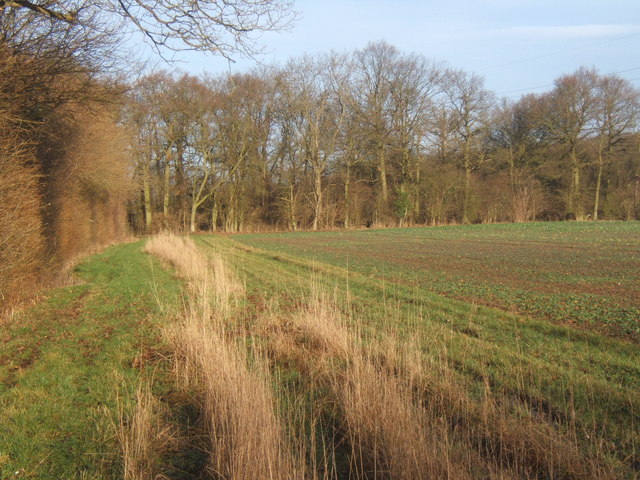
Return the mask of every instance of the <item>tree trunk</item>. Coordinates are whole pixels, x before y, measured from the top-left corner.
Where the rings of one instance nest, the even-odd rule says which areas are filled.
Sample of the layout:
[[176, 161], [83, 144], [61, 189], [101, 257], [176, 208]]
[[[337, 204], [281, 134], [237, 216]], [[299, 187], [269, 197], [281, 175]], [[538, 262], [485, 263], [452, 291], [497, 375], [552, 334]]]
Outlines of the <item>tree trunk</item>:
[[379, 145], [379, 158], [378, 167], [380, 178], [382, 202], [386, 208], [388, 201], [388, 189], [387, 180], [386, 163], [386, 159], [383, 145]]
[[598, 216], [599, 204], [601, 189], [602, 177], [604, 164], [603, 151], [604, 147], [602, 138], [599, 143], [598, 156], [597, 167], [598, 165], [596, 184], [594, 199], [593, 220], [596, 221], [598, 220]]
[[344, 186], [344, 228], [349, 228], [350, 224], [350, 203], [349, 205], [350, 197], [350, 166], [347, 164], [345, 181]]
[[571, 185], [569, 195], [569, 213], [574, 215], [576, 220], [583, 220], [583, 216], [582, 207], [580, 203], [581, 192], [580, 191], [580, 167], [575, 145], [572, 145], [570, 154], [571, 164]]
[[513, 151], [513, 147], [509, 147], [509, 153], [508, 157], [509, 165], [509, 172], [511, 192], [512, 202], [512, 220], [517, 223], [525, 221], [522, 214], [521, 202], [518, 202], [518, 198], [516, 185], [515, 162], [515, 156]]
[[470, 205], [471, 185], [472, 169], [469, 161], [465, 159], [465, 177], [463, 195], [463, 210], [462, 223], [466, 224], [470, 223], [469, 215], [470, 213]]
[[214, 232], [217, 230], [217, 220], [219, 212], [219, 208], [218, 203], [215, 197], [214, 198], [212, 203], [211, 216], [211, 231]]
[[314, 215], [312, 227], [312, 230], [317, 230], [321, 214], [322, 204], [322, 171], [316, 168], [314, 172], [314, 198], [315, 202], [314, 209]]
[[196, 221], [197, 207], [195, 202], [193, 202], [191, 207], [190, 220], [190, 231], [191, 233], [195, 233], [196, 229]]
[[151, 227], [152, 221], [151, 191], [150, 186], [150, 178], [149, 165], [145, 163], [143, 174], [143, 191], [144, 203], [145, 225], [145, 231], [149, 232]]
[[164, 172], [163, 195], [163, 214], [165, 218], [165, 224], [169, 213], [170, 188], [170, 164], [168, 160], [164, 167]]
[[295, 208], [295, 198], [294, 187], [291, 183], [288, 190], [289, 222], [290, 228], [293, 232], [297, 230], [297, 224]]
[[421, 172], [420, 167], [418, 162], [416, 162], [415, 169], [415, 176], [413, 180], [413, 188], [414, 194], [412, 195], [413, 199], [413, 221], [416, 222], [420, 221], [421, 217], [421, 207], [422, 209], [420, 192]]

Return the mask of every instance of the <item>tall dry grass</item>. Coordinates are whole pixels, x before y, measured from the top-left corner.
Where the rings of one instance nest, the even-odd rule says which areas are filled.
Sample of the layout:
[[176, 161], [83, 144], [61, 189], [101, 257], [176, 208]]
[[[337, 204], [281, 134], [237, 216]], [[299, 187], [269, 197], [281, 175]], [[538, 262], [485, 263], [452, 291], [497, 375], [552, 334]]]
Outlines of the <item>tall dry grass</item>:
[[205, 429], [210, 440], [209, 461], [208, 469], [214, 478], [253, 479], [261, 478], [270, 479], [303, 478], [303, 466], [296, 463], [286, 443], [283, 427], [276, 413], [276, 402], [271, 387], [270, 373], [258, 353], [249, 359], [244, 346], [212, 331], [196, 318], [187, 321], [173, 330], [168, 337], [176, 352], [176, 369], [179, 385], [196, 395], [196, 402], [205, 419]]
[[236, 277], [233, 272], [219, 255], [208, 257], [201, 253], [190, 238], [180, 237], [167, 232], [151, 237], [145, 244], [145, 251], [154, 255], [176, 268], [180, 276], [186, 280], [191, 305], [189, 314], [196, 312], [201, 316], [206, 316], [213, 320], [229, 317], [230, 313], [244, 294], [244, 286]]
[[185, 279], [190, 293], [190, 300], [181, 319], [166, 329], [166, 339], [174, 351], [176, 380], [178, 386], [192, 397], [204, 420], [202, 427], [208, 438], [208, 473], [210, 477], [241, 480], [258, 479], [288, 479], [305, 478], [305, 464], [293, 455], [287, 441], [282, 421], [277, 414], [277, 403], [272, 390], [273, 381], [266, 362], [259, 351], [248, 348], [243, 335], [239, 336], [226, 327], [244, 289], [220, 257], [208, 258], [201, 254], [191, 240], [163, 233], [147, 241], [145, 249], [172, 264]]
[[[347, 436], [352, 452], [352, 470], [356, 478], [421, 479], [434, 478], [447, 478], [453, 473], [455, 465], [450, 465], [446, 458], [447, 444], [443, 444], [439, 425], [433, 425], [420, 403], [415, 399], [410, 385], [403, 378], [389, 375], [381, 371], [364, 355], [355, 354], [343, 374], [334, 378], [333, 391], [342, 413]], [[455, 478], [468, 478], [456, 472]]]
[[161, 469], [161, 462], [160, 455], [176, 443], [175, 429], [167, 423], [163, 411], [163, 406], [152, 393], [150, 385], [140, 384], [136, 392], [135, 405], [132, 413], [126, 413], [124, 404], [120, 402], [118, 406], [118, 418], [115, 424], [115, 431], [121, 451], [123, 462], [122, 479], [127, 480], [156, 480]]
[[[397, 370], [380, 368], [375, 349], [371, 344], [364, 344], [360, 328], [356, 324], [353, 330], [348, 329], [339, 311], [315, 294], [309, 307], [295, 314], [292, 319], [294, 336], [305, 353], [300, 357], [313, 364], [306, 367], [306, 371], [314, 371], [322, 383], [326, 383], [329, 387], [343, 436], [340, 441], [349, 445], [349, 478], [379, 478], [402, 479], [445, 478], [447, 474], [455, 473], [454, 478], [465, 478], [452, 465], [448, 465], [438, 435], [428, 420], [424, 407], [414, 393], [416, 386], [413, 382], [414, 375], [397, 375]], [[396, 359], [400, 354], [395, 351]]]

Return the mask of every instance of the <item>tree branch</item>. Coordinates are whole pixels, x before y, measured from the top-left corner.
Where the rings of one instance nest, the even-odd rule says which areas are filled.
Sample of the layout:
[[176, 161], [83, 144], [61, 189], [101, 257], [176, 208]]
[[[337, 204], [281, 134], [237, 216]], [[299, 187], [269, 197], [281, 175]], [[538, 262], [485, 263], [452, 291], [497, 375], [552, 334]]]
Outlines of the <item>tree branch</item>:
[[0, 0], [0, 9], [6, 6], [16, 8], [26, 8], [42, 15], [46, 16], [69, 23], [75, 23], [77, 20], [77, 12], [72, 12], [64, 13], [52, 10], [46, 7], [32, 3], [27, 0]]

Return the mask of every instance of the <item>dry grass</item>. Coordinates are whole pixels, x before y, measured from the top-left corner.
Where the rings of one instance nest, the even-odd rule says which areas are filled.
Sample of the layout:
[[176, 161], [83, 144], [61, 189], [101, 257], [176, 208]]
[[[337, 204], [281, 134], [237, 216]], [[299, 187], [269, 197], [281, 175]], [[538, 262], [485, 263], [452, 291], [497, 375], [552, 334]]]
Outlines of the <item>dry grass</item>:
[[145, 251], [157, 256], [176, 268], [180, 276], [186, 280], [191, 303], [198, 303], [190, 308], [199, 311], [200, 316], [207, 316], [211, 319], [217, 319], [228, 317], [233, 308], [244, 293], [244, 286], [238, 281], [233, 273], [219, 256], [207, 257], [201, 254], [190, 238], [179, 237], [169, 233], [163, 233], [149, 239], [145, 245]]
[[[442, 478], [454, 471], [440, 451], [442, 445], [419, 399], [413, 394], [417, 386], [412, 382], [416, 374], [398, 376], [396, 369], [381, 369], [372, 346], [363, 346], [359, 327], [352, 331], [348, 329], [337, 309], [330, 307], [328, 302], [315, 297], [309, 308], [294, 315], [293, 322], [297, 329], [299, 343], [309, 354], [302, 356], [316, 365], [315, 372], [325, 376], [333, 398], [333, 404], [338, 411], [345, 442], [350, 446], [350, 478], [379, 478], [402, 479]], [[407, 366], [409, 358], [404, 355], [402, 363]], [[395, 349], [394, 358], [399, 359], [401, 353]], [[457, 473], [454, 478], [466, 478]], [[333, 368], [327, 369], [326, 364], [331, 364]]]
[[154, 480], [160, 478], [160, 453], [165, 451], [176, 442], [174, 429], [165, 422], [161, 403], [152, 395], [150, 386], [141, 384], [136, 391], [136, 404], [132, 413], [127, 415], [123, 405], [119, 404], [119, 417], [114, 425], [123, 460], [123, 470], [122, 474], [124, 480]]
[[164, 233], [151, 237], [145, 244], [144, 250], [147, 252], [157, 256], [175, 267], [181, 277], [185, 278], [190, 285], [208, 281], [210, 276], [210, 272], [208, 263], [204, 256], [199, 252], [190, 238], [181, 237], [168, 233]]
[[271, 377], [258, 354], [249, 360], [243, 347], [207, 328], [196, 319], [192, 319], [174, 329], [169, 338], [176, 351], [177, 364], [176, 369], [181, 387], [196, 393], [197, 402], [205, 420], [205, 427], [210, 439], [209, 463], [208, 468], [213, 475], [222, 478], [247, 479], [268, 478], [272, 479], [303, 478], [302, 473], [288, 450], [280, 421], [275, 414], [276, 401], [271, 390]]
[[257, 479], [287, 479], [304, 478], [304, 462], [297, 461], [291, 453], [286, 441], [285, 430], [276, 414], [277, 403], [272, 390], [273, 381], [266, 363], [258, 351], [250, 350], [242, 337], [236, 338], [227, 327], [238, 298], [244, 290], [220, 257], [208, 258], [201, 255], [191, 240], [165, 234], [153, 238], [146, 244], [146, 250], [171, 263], [186, 280], [190, 295], [190, 301], [181, 320], [167, 329], [166, 337], [175, 354], [176, 383], [193, 398], [204, 419], [203, 429], [209, 439], [209, 460], [207, 468], [210, 477], [242, 480]]
[[348, 327], [338, 310], [314, 295], [308, 307], [284, 316], [273, 312], [265, 317], [262, 334], [266, 336], [276, 361], [295, 365], [307, 377], [309, 390], [321, 390], [328, 386], [330, 398], [323, 400], [334, 412], [341, 435], [335, 442], [349, 446], [349, 478], [421, 479], [426, 478], [485, 479], [536, 478], [564, 479], [615, 478], [597, 459], [581, 451], [570, 428], [560, 434], [557, 426], [543, 419], [533, 406], [494, 394], [488, 383], [480, 398], [473, 396], [454, 374], [454, 369], [445, 363], [427, 363], [412, 340], [398, 341], [395, 332], [388, 332], [381, 341], [371, 338], [363, 338], [361, 326], [353, 318]]
[[[421, 479], [432, 478], [446, 478], [454, 467], [447, 462], [446, 453], [447, 449], [442, 447], [441, 437], [429, 420], [423, 407], [414, 398], [411, 387], [403, 378], [391, 376], [379, 370], [366, 356], [354, 355], [345, 372], [334, 379], [333, 389], [342, 413], [348, 438], [352, 451], [352, 469], [356, 478]], [[454, 478], [465, 478], [458, 473]]]

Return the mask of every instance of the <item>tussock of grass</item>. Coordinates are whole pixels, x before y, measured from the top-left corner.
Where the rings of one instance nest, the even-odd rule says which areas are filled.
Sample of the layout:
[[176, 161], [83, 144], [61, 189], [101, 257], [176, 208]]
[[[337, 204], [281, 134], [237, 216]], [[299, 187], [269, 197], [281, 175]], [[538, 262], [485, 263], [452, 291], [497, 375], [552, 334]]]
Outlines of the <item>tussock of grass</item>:
[[207, 315], [211, 318], [220, 318], [228, 314], [231, 308], [236, 304], [236, 300], [244, 294], [244, 287], [235, 277], [220, 256], [205, 257], [201, 254], [191, 239], [180, 237], [169, 233], [165, 233], [150, 238], [145, 245], [145, 251], [154, 255], [174, 266], [181, 277], [187, 279], [187, 284], [190, 294], [189, 298], [191, 302], [198, 302], [198, 308], [203, 315]]
[[195, 393], [199, 407], [205, 418], [205, 428], [210, 440], [209, 463], [208, 468], [212, 474], [225, 478], [242, 479], [271, 478], [277, 479], [296, 478], [297, 469], [283, 439], [283, 430], [275, 412], [276, 403], [270, 385], [270, 374], [261, 364], [259, 357], [254, 357], [250, 363], [243, 348], [194, 321], [178, 326], [170, 336], [171, 344], [175, 346], [177, 358], [176, 370], [181, 387]]
[[[439, 432], [433, 431], [423, 408], [412, 394], [411, 386], [402, 378], [386, 374], [377, 369], [367, 357], [355, 355], [343, 374], [334, 379], [333, 391], [343, 416], [348, 439], [351, 446], [354, 470], [357, 478], [364, 478], [373, 473], [383, 478], [400, 479], [446, 478], [447, 472], [455, 471], [454, 465], [449, 465], [444, 455], [446, 448], [438, 451], [443, 444]], [[458, 471], [455, 478], [465, 478]]]

